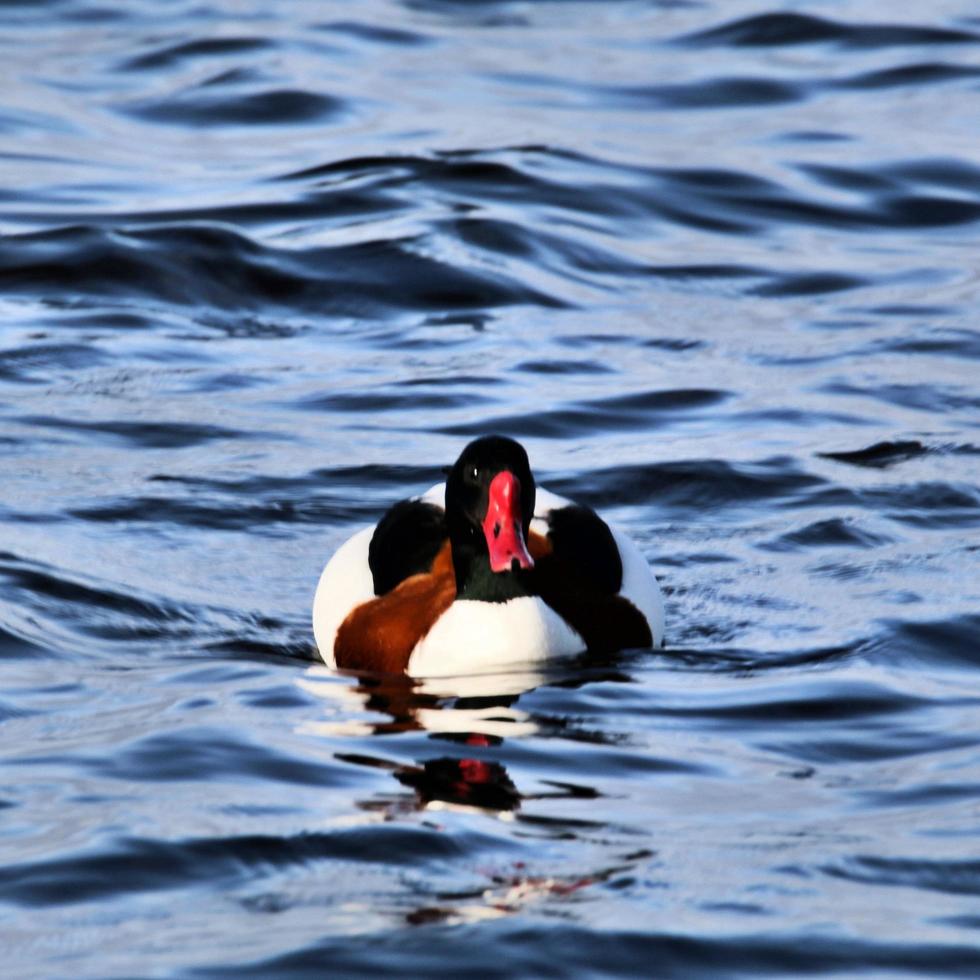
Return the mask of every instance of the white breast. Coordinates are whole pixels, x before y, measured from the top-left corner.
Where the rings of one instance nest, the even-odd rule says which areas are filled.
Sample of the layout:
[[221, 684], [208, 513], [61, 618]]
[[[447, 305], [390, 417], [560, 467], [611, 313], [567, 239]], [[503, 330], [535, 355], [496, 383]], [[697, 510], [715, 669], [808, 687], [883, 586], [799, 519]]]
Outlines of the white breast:
[[414, 677], [433, 677], [484, 672], [508, 665], [532, 663], [583, 652], [585, 645], [580, 635], [538, 597], [519, 597], [506, 602], [496, 603], [457, 599], [417, 645], [409, 661], [408, 672]]

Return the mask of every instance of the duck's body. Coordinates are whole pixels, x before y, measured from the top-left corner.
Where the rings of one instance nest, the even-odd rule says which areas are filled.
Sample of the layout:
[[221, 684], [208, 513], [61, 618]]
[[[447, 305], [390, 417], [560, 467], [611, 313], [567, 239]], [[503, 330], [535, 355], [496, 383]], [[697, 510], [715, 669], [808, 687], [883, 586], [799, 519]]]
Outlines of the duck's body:
[[523, 448], [508, 438], [488, 437], [470, 443], [450, 472], [447, 482], [390, 509], [376, 526], [357, 533], [334, 554], [321, 575], [314, 602], [313, 627], [319, 654], [330, 666], [424, 677], [481, 672], [507, 664], [535, 662], [580, 653], [662, 645], [664, 624], [663, 603], [659, 587], [638, 549], [625, 535], [609, 527], [593, 512], [535, 486]]

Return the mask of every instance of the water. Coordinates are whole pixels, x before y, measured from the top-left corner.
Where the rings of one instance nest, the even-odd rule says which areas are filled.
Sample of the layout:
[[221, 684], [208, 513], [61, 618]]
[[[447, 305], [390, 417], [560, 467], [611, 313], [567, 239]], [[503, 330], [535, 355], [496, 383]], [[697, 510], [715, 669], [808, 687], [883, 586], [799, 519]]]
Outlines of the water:
[[[966, 0], [887, 6], [860, 0], [783, 4], [648, 2], [104, 3], [7, 1], [0, 6], [0, 930], [5, 977], [429, 975], [977, 975], [980, 970], [980, 388], [980, 230], [980, 20]], [[522, 437], [542, 484], [597, 507], [636, 538], [668, 592], [667, 650], [426, 688], [335, 675], [312, 663], [309, 611], [317, 574], [333, 548], [392, 501], [433, 483], [471, 435], [488, 430]]]

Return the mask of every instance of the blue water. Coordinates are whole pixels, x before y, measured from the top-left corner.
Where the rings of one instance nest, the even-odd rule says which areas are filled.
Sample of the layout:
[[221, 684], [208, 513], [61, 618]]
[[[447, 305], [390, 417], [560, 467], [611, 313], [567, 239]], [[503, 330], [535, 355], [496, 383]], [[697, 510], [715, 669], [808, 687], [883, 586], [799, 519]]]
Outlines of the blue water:
[[[0, 5], [0, 934], [4, 977], [581, 976], [978, 976], [980, 963], [980, 16], [966, 0], [890, 6], [865, 0], [656, 2], [128, 2], [8, 0]], [[398, 681], [340, 676], [313, 662], [309, 610], [318, 572], [333, 549], [391, 502], [431, 485], [472, 435], [494, 430], [522, 438], [542, 485], [595, 506], [635, 537], [668, 593], [667, 648], [422, 690]]]

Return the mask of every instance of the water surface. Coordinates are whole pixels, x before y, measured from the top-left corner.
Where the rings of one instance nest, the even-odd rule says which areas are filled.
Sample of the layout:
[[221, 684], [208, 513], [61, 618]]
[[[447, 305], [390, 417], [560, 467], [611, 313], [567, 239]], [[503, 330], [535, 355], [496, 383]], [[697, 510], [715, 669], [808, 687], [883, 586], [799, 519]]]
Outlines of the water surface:
[[[168, 3], [53, 0], [0, 4], [0, 910], [5, 976], [131, 976], [514, 975], [976, 976], [980, 970], [980, 386], [980, 227], [980, 18], [960, 0], [891, 9], [871, 2], [554, 2]], [[308, 611], [319, 570], [332, 550], [396, 499], [431, 485], [470, 437], [493, 430], [523, 439], [542, 484], [596, 507], [635, 537], [668, 593], [667, 649], [432, 686], [338, 676], [313, 662]]]

